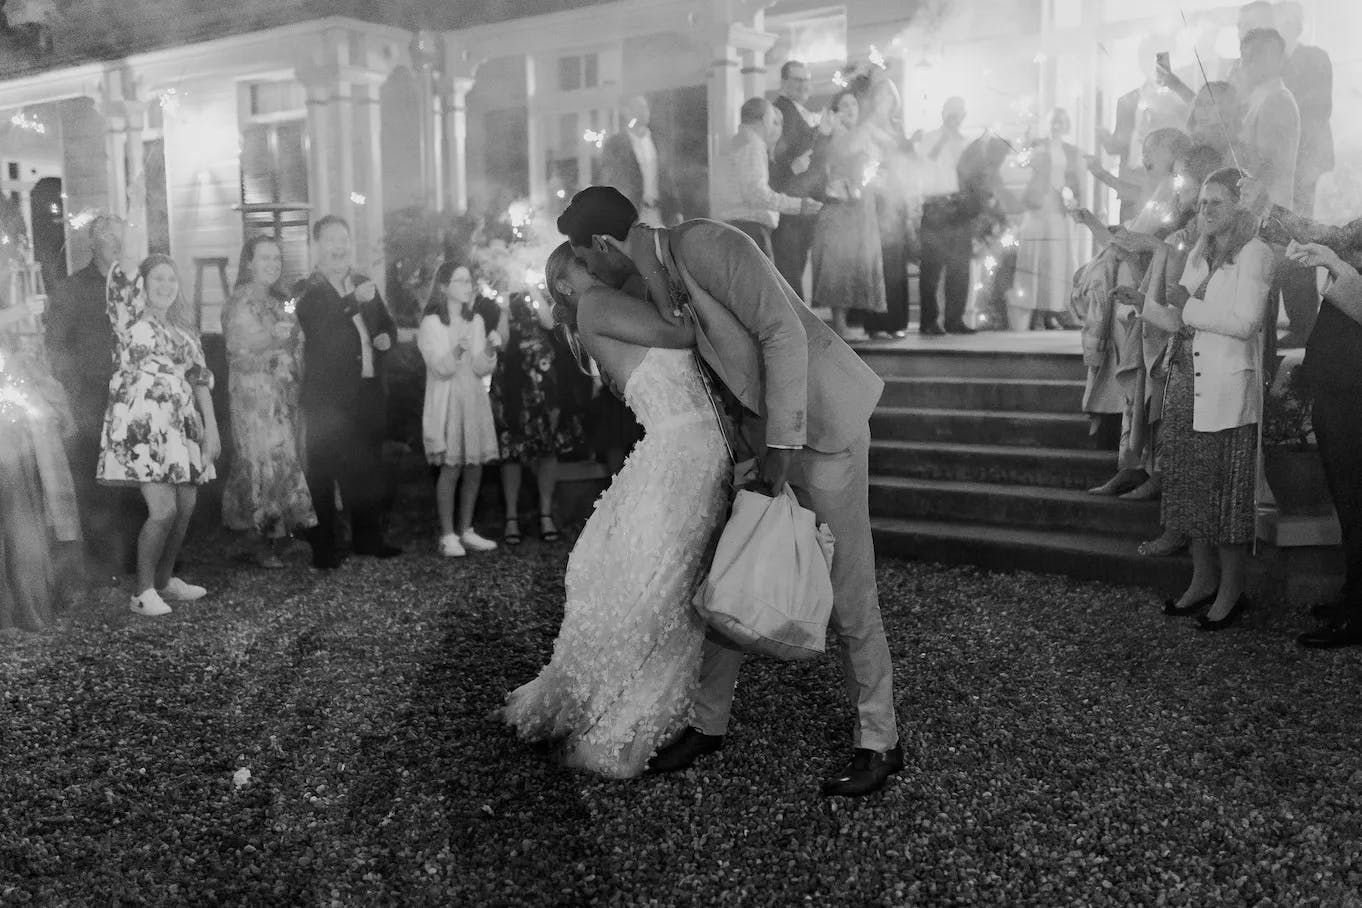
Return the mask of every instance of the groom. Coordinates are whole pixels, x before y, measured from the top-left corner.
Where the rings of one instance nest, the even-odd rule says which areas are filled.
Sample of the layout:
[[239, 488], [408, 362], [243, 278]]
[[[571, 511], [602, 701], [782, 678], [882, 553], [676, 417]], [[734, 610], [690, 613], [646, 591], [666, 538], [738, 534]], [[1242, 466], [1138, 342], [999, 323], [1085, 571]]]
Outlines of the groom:
[[[831, 573], [835, 599], [830, 626], [841, 641], [843, 675], [858, 715], [852, 760], [842, 771], [822, 784], [824, 795], [864, 795], [879, 789], [903, 764], [894, 711], [891, 661], [878, 603], [868, 505], [869, 420], [884, 384], [840, 338], [807, 308], [753, 241], [734, 227], [704, 219], [689, 220], [667, 230], [640, 225], [635, 207], [614, 188], [594, 185], [576, 194], [556, 224], [595, 277], [616, 288], [638, 274], [664, 319], [693, 318], [698, 350], [713, 374], [743, 408], [742, 435], [762, 459], [762, 478], [777, 490], [788, 481], [837, 537]], [[736, 651], [706, 641], [695, 703], [695, 723], [650, 761], [651, 772], [684, 770], [700, 757], [722, 748], [742, 656]]]

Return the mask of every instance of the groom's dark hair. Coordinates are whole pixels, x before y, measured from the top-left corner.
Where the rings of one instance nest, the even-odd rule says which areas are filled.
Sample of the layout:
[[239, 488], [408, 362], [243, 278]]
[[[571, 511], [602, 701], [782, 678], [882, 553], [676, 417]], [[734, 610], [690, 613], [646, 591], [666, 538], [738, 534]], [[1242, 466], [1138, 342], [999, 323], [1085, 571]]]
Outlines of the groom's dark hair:
[[620, 191], [610, 186], [592, 185], [576, 193], [568, 206], [557, 219], [556, 225], [561, 234], [566, 235], [574, 246], [590, 246], [594, 235], [608, 235], [622, 241], [627, 238], [629, 230], [638, 219], [638, 210]]

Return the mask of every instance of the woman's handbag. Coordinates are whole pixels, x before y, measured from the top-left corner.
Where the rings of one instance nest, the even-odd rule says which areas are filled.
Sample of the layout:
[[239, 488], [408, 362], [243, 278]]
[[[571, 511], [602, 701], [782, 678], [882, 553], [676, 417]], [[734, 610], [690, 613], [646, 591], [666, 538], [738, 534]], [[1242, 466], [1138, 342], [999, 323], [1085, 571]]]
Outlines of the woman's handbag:
[[818, 526], [813, 512], [801, 506], [789, 484], [773, 497], [739, 486], [743, 477], [752, 474], [753, 460], [737, 463], [724, 419], [711, 393], [710, 399], [735, 466], [735, 497], [707, 575], [692, 600], [696, 610], [725, 645], [789, 660], [807, 659], [823, 653], [833, 600], [830, 572], [834, 541], [826, 524]]

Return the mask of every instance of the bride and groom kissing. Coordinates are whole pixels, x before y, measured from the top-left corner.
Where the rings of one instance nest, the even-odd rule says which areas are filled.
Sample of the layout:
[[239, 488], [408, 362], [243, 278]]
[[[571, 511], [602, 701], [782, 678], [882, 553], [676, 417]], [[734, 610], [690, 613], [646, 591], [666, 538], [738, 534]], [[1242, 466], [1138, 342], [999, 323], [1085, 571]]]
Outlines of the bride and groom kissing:
[[761, 479], [777, 494], [787, 482], [837, 538], [831, 570], [834, 601], [830, 627], [838, 639], [846, 689], [857, 714], [852, 758], [821, 784], [824, 795], [864, 795], [879, 789], [904, 763], [895, 719], [891, 661], [878, 602], [868, 504], [869, 418], [884, 384], [840, 338], [806, 307], [756, 245], [735, 227], [701, 218], [657, 230], [640, 223], [633, 203], [611, 187], [592, 186], [576, 194], [556, 225], [569, 238], [549, 256], [544, 275], [556, 315], [643, 424], [646, 433], [598, 503], [568, 559], [564, 618], [549, 662], [536, 678], [509, 694], [499, 714], [523, 739], [559, 742], [566, 765], [617, 778], [682, 770], [724, 745], [742, 653], [707, 638], [705, 623], [691, 605], [728, 512], [733, 465], [712, 392], [726, 393], [737, 419], [736, 430], [760, 459]]

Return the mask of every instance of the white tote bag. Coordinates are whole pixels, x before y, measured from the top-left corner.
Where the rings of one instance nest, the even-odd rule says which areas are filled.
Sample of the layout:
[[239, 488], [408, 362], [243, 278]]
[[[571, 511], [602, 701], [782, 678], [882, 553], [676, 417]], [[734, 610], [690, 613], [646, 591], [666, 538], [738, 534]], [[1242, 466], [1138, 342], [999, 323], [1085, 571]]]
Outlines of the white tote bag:
[[789, 660], [807, 659], [823, 653], [833, 601], [830, 567], [833, 554], [833, 537], [825, 524], [818, 528], [814, 513], [800, 505], [788, 483], [774, 498], [744, 488], [736, 493], [729, 519], [722, 532], [709, 574], [694, 597], [694, 607], [712, 629], [737, 648]]

